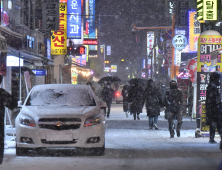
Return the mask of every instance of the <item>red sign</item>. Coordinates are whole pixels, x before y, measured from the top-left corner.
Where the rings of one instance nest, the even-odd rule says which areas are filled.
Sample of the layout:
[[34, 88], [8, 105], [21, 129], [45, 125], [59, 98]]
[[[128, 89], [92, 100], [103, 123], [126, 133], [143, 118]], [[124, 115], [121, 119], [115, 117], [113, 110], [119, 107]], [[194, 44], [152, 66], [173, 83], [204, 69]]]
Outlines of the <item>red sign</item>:
[[85, 39], [83, 42], [84, 45], [97, 45], [98, 43], [97, 39]]

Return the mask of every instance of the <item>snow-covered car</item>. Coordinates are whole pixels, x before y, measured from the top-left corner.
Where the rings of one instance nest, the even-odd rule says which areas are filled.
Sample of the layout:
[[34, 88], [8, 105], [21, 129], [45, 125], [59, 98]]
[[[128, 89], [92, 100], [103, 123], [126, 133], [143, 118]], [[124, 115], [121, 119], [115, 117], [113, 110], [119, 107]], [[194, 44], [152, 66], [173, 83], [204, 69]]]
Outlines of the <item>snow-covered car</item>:
[[32, 149], [47, 148], [47, 147], [54, 148], [93, 148], [96, 153], [103, 154], [105, 150], [105, 123], [104, 112], [101, 108], [103, 104], [99, 102], [90, 86], [84, 85], [60, 84], [47, 84], [43, 85], [38, 85], [32, 88], [23, 105], [20, 112], [16, 118], [15, 124], [16, 126], [16, 155], [24, 155], [28, 150]]

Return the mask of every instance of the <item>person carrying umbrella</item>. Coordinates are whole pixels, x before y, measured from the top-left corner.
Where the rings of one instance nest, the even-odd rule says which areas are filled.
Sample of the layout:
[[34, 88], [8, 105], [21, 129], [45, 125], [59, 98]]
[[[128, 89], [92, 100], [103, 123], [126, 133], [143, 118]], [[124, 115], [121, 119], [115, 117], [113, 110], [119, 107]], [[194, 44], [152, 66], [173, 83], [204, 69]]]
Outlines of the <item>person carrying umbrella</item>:
[[107, 118], [109, 118], [111, 106], [113, 95], [114, 97], [114, 91], [111, 87], [111, 83], [109, 82], [106, 84], [105, 82], [104, 87], [102, 91], [102, 97], [103, 101], [105, 101], [107, 105], [108, 110], [106, 113], [106, 107], [105, 109], [105, 113], [107, 116]]
[[133, 113], [134, 119], [135, 121], [137, 117], [137, 120], [140, 120], [139, 115], [141, 112], [142, 114], [142, 109], [144, 104], [143, 99], [143, 95], [144, 91], [142, 87], [140, 85], [139, 87], [138, 80], [137, 82], [136, 80], [131, 82], [128, 94], [128, 102], [132, 103], [130, 105], [130, 112]]
[[157, 130], [158, 130], [157, 121], [160, 114], [160, 107], [162, 106], [162, 102], [161, 95], [158, 88], [155, 87], [155, 81], [154, 83], [153, 79], [149, 79], [147, 85], [147, 87], [144, 94], [144, 97], [143, 97], [146, 102], [146, 105], [147, 115], [149, 118], [149, 129], [152, 129], [153, 127]]
[[127, 102], [128, 98], [128, 94], [129, 86], [128, 85], [124, 85], [121, 93], [123, 97], [123, 111], [125, 112], [126, 116], [127, 117], [128, 117], [128, 113], [127, 113], [129, 109], [128, 106], [128, 100]]

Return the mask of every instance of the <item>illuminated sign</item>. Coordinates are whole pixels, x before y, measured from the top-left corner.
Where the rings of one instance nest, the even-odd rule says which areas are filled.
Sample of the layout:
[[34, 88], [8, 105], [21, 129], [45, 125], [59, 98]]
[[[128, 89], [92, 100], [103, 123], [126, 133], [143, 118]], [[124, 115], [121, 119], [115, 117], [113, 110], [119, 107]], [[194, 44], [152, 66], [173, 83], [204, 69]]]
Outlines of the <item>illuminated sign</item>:
[[45, 76], [46, 74], [46, 70], [36, 70], [34, 69], [32, 70], [35, 75], [38, 76]]
[[203, 3], [203, 20], [217, 20], [217, 0], [204, 0]]
[[[222, 39], [220, 35], [201, 35], [198, 40], [199, 42], [198, 44], [200, 49], [198, 50], [197, 63], [197, 72], [211, 72], [213, 68], [211, 64], [211, 52], [217, 49], [221, 48], [221, 39]], [[222, 65], [221, 60], [218, 60], [217, 65], [219, 65], [220, 69], [221, 70], [216, 70], [214, 71], [218, 71], [222, 72]]]
[[69, 15], [68, 14], [67, 21], [67, 38], [70, 39], [81, 39], [81, 0], [67, 0], [67, 11]]
[[111, 65], [111, 72], [117, 72], [117, 65]]
[[107, 46], [107, 55], [111, 55], [111, 46]]
[[105, 67], [104, 70], [104, 72], [110, 72], [110, 67]]
[[89, 24], [89, 38], [96, 38], [95, 25], [95, 0], [89, 0], [89, 20], [88, 18]]
[[147, 55], [149, 55], [152, 50], [154, 42], [154, 32], [148, 32], [147, 35]]
[[53, 35], [51, 37], [51, 55], [66, 55], [67, 53], [67, 45], [66, 41], [67, 37], [67, 5], [62, 3], [60, 5], [59, 25], [59, 30], [56, 32], [52, 31], [53, 33]]
[[97, 45], [98, 43], [97, 39], [86, 39], [82, 42], [86, 45]]
[[197, 20], [197, 12], [193, 11], [190, 11], [189, 14], [189, 37], [190, 51], [196, 52], [197, 51], [198, 39], [199, 36], [201, 32], [200, 26], [200, 22], [201, 21]]
[[183, 35], [175, 35], [172, 41], [172, 43], [175, 49], [179, 50], [183, 50], [187, 45], [187, 38]]
[[197, 19], [200, 20], [217, 20], [217, 0], [197, 0], [197, 11], [198, 15]]
[[19, 58], [14, 56], [7, 56], [6, 66], [23, 66], [23, 59], [20, 58], [20, 65], [19, 62]]

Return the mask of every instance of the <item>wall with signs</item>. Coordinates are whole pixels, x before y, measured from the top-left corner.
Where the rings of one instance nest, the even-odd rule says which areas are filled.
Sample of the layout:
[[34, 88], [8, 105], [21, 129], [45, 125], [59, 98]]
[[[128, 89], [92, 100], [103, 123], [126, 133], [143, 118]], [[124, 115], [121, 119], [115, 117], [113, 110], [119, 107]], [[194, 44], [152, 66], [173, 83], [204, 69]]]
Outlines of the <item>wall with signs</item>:
[[81, 39], [81, 0], [67, 0], [67, 11], [69, 15], [68, 14], [67, 21], [67, 38], [70, 39]]
[[53, 33], [51, 37], [51, 55], [66, 55], [67, 53], [67, 20], [67, 4], [63, 3], [60, 3], [60, 7], [59, 24], [59, 30], [56, 32], [53, 31]]

